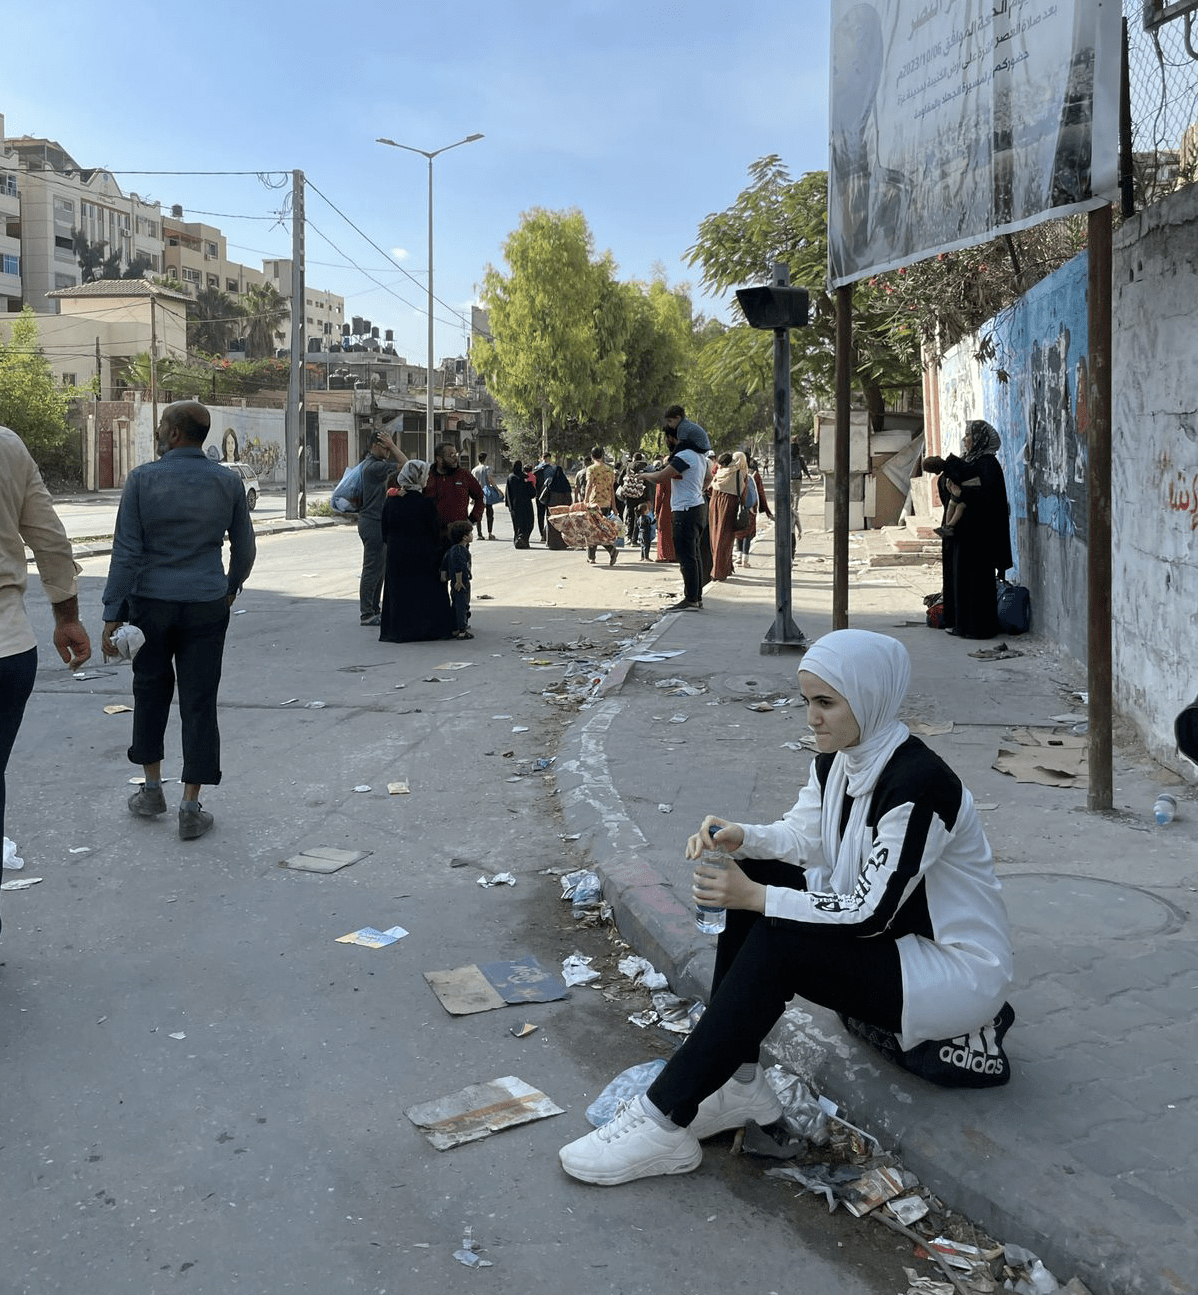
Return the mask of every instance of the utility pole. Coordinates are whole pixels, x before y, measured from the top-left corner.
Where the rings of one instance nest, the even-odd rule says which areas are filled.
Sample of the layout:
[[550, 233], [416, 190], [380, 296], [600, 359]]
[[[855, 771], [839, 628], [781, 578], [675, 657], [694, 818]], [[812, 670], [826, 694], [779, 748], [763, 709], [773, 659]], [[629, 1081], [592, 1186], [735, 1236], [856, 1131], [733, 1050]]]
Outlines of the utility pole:
[[151, 329], [150, 352], [150, 382], [153, 426], [152, 437], [156, 444], [158, 422], [158, 402], [156, 353], [157, 345], [155, 306], [155, 298], [151, 293], [150, 302], [150, 319]]
[[291, 309], [291, 335], [288, 395], [285, 417], [285, 452], [286, 518], [291, 519], [306, 518], [305, 466], [304, 457], [306, 422], [305, 399], [305, 305], [304, 266], [305, 248], [304, 173], [298, 169], [293, 171], [292, 208]]

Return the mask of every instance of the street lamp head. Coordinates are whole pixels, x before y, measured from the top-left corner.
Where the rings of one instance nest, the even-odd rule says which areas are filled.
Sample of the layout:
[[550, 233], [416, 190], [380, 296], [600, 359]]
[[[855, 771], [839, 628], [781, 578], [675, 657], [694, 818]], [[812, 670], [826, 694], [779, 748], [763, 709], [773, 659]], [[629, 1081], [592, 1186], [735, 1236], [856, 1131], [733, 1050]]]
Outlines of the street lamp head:
[[483, 133], [475, 133], [465, 137], [464, 143], [473, 142], [484, 137]]

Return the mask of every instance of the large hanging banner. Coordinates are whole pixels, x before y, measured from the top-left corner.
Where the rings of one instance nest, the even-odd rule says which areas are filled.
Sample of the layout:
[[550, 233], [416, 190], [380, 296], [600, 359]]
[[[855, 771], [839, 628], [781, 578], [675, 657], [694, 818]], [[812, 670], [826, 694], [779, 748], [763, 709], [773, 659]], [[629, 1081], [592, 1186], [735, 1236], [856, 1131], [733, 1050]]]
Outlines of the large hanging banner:
[[831, 282], [837, 286], [945, 251], [974, 244], [1052, 217], [1093, 208], [1113, 199], [1117, 191], [1117, 123], [1122, 0], [833, 0], [828, 231]]

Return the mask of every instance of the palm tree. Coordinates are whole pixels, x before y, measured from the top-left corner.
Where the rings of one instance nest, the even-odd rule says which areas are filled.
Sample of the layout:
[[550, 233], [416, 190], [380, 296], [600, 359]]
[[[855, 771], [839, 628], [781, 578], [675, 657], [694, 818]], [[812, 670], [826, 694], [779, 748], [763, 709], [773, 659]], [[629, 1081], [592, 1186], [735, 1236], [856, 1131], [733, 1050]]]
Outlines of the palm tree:
[[245, 291], [243, 305], [246, 322], [246, 354], [248, 359], [263, 359], [273, 357], [276, 347], [276, 339], [282, 340], [280, 326], [290, 313], [289, 301], [272, 284], [252, 285]]
[[200, 290], [194, 300], [189, 301], [187, 309], [187, 342], [189, 351], [224, 357], [232, 338], [239, 330], [240, 321], [244, 318], [245, 310], [226, 293], [217, 288], [208, 287]]

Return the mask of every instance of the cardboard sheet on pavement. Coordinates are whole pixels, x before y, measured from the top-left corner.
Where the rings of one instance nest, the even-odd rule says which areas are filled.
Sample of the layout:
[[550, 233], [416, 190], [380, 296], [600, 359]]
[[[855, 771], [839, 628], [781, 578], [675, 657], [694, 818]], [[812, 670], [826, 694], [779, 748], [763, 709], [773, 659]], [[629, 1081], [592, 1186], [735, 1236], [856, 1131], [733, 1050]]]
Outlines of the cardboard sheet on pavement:
[[566, 986], [530, 954], [515, 960], [470, 965], [442, 971], [424, 972], [425, 979], [446, 1010], [454, 1015], [472, 1014], [521, 1003], [557, 1001], [566, 997]]
[[998, 755], [992, 767], [1022, 782], [1061, 787], [1085, 787], [1088, 783], [1088, 750], [1086, 737], [1070, 733], [1060, 734], [1051, 729], [1020, 728], [1012, 731], [1000, 745]]
[[514, 1076], [505, 1076], [486, 1083], [476, 1084], [429, 1102], [412, 1106], [405, 1110], [406, 1116], [423, 1131], [434, 1148], [443, 1150], [484, 1138], [497, 1131], [562, 1113], [562, 1109], [543, 1093]]

